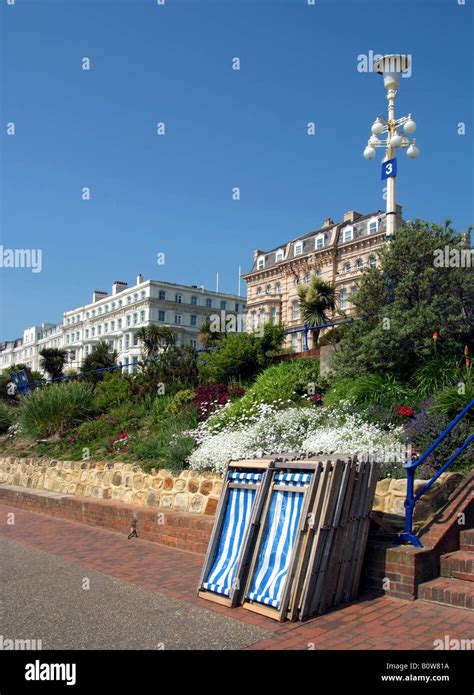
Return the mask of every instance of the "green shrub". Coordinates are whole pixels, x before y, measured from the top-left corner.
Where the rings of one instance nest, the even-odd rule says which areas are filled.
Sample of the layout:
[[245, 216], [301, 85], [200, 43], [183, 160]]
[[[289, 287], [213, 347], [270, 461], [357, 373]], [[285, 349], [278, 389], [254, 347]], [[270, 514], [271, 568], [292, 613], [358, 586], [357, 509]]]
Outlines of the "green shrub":
[[279, 325], [266, 324], [261, 335], [254, 333], [228, 333], [218, 342], [219, 348], [207, 353], [202, 354], [198, 363], [199, 376], [201, 383], [211, 382], [220, 383], [235, 383], [246, 382], [253, 379], [255, 375], [271, 363], [274, 356], [280, 349], [284, 339], [284, 328]]
[[407, 403], [413, 404], [417, 399], [413, 389], [397, 380], [390, 375], [370, 374], [363, 374], [357, 378], [348, 377], [340, 378], [334, 382], [324, 398], [324, 405], [331, 407], [336, 406], [342, 401], [348, 401], [357, 406], [366, 407], [373, 405], [378, 405], [389, 407]]
[[[142, 461], [150, 461], [174, 470], [182, 469], [185, 465], [185, 461], [195, 446], [194, 440], [185, 433], [195, 428], [198, 423], [197, 413], [196, 409], [188, 409], [176, 415], [165, 415], [158, 420], [150, 436], [143, 436], [131, 441], [129, 449], [130, 457]], [[165, 402], [164, 396], [155, 400]]]
[[269, 367], [259, 375], [250, 390], [255, 401], [270, 403], [279, 399], [295, 401], [299, 401], [301, 397], [311, 394], [319, 386], [320, 372], [319, 361], [307, 359], [292, 359]]
[[426, 397], [431, 396], [438, 391], [454, 385], [459, 382], [463, 382], [470, 377], [470, 372], [466, 368], [461, 366], [458, 358], [450, 357], [440, 357], [426, 362], [415, 371], [413, 378], [417, 392], [420, 397]]
[[186, 461], [196, 446], [195, 440], [192, 437], [180, 434], [174, 437], [170, 441], [165, 456], [166, 467], [174, 472], [178, 472], [186, 468]]
[[12, 409], [0, 401], [0, 433], [3, 433], [7, 431], [9, 427], [13, 424], [14, 420], [14, 413]]
[[23, 399], [20, 411], [20, 425], [22, 430], [27, 436], [36, 437], [46, 437], [56, 433], [61, 433], [67, 430], [93, 415], [94, 411], [93, 400], [93, 391], [91, 385], [80, 382], [67, 382], [46, 386], [33, 392]]
[[191, 404], [194, 404], [195, 400], [195, 391], [192, 389], [182, 389], [175, 394], [167, 406], [165, 412], [169, 415], [179, 415], [182, 411], [187, 409]]
[[[474, 387], [472, 381], [463, 384], [463, 389], [457, 386], [447, 388], [435, 395], [435, 401], [434, 409], [452, 419], [464, 409], [474, 398]], [[473, 420], [474, 414], [472, 409], [467, 417]]]
[[94, 405], [99, 410], [105, 411], [115, 406], [119, 406], [130, 400], [131, 395], [128, 378], [117, 372], [110, 372], [105, 374], [103, 380], [97, 383], [94, 393]]
[[240, 422], [252, 416], [256, 409], [256, 404], [261, 403], [287, 405], [291, 403], [305, 405], [304, 398], [318, 393], [324, 390], [325, 382], [320, 376], [319, 361], [307, 359], [291, 359], [269, 367], [258, 376], [254, 383], [247, 391], [244, 396], [217, 414], [212, 420], [212, 424], [220, 428], [235, 422]]

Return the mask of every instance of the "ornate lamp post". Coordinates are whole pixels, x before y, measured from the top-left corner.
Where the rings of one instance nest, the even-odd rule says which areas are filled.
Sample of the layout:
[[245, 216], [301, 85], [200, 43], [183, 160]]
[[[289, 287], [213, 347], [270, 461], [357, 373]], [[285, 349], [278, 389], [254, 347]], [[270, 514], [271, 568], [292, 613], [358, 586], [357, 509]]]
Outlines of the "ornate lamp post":
[[[388, 108], [388, 119], [380, 116], [375, 120], [371, 128], [372, 134], [364, 151], [364, 157], [369, 160], [373, 159], [376, 154], [376, 148], [385, 148], [386, 152], [382, 167], [382, 179], [387, 179], [386, 222], [386, 238], [392, 237], [395, 231], [396, 211], [396, 192], [395, 179], [397, 171], [397, 164], [396, 153], [399, 148], [407, 148], [407, 156], [414, 160], [419, 154], [415, 139], [410, 141], [406, 136], [414, 133], [416, 129], [416, 124], [411, 114], [398, 119], [395, 118], [395, 101], [401, 73], [406, 71], [409, 67], [409, 57], [402, 55], [385, 55], [375, 63], [375, 71], [384, 76], [384, 85], [387, 92]], [[379, 139], [382, 134], [386, 134], [386, 140]]]

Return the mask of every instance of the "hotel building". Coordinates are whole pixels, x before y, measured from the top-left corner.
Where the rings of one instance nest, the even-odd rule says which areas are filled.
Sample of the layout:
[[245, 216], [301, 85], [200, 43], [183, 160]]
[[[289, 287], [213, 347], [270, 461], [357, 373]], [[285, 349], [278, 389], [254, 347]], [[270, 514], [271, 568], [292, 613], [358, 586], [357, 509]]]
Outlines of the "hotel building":
[[[386, 214], [379, 210], [365, 215], [352, 211], [346, 212], [339, 223], [327, 218], [321, 228], [290, 240], [269, 251], [255, 250], [252, 271], [242, 276], [247, 281], [247, 310], [248, 330], [254, 329], [266, 322], [283, 323], [286, 329], [303, 329], [304, 323], [301, 317], [297, 289], [298, 284], [310, 282], [311, 273], [335, 285], [338, 307], [349, 315], [354, 311], [351, 302], [352, 295], [356, 288], [363, 269], [377, 264], [377, 250], [385, 243], [386, 223]], [[286, 347], [292, 347], [295, 352], [303, 351], [303, 332], [287, 335]], [[397, 205], [396, 229], [402, 224], [402, 207]], [[308, 341], [311, 350], [313, 337], [310, 331]]]
[[[95, 289], [90, 303], [65, 311], [62, 324], [46, 324], [26, 329], [21, 339], [0, 343], [0, 371], [14, 364], [22, 363], [39, 372], [40, 350], [46, 347], [60, 347], [67, 350], [66, 369], [78, 370], [84, 358], [100, 340], [105, 341], [118, 353], [117, 361], [127, 366], [127, 372], [135, 371], [141, 352], [137, 334], [137, 329], [154, 324], [170, 328], [174, 332], [177, 345], [187, 345], [197, 349], [201, 347], [199, 340], [199, 327], [206, 319], [224, 312], [226, 316], [244, 314], [246, 309], [246, 299], [237, 295], [207, 290], [202, 287], [185, 285], [153, 280], [146, 280], [138, 274], [135, 285], [130, 286], [125, 282], [113, 282], [111, 294]], [[243, 321], [236, 321], [237, 328]]]

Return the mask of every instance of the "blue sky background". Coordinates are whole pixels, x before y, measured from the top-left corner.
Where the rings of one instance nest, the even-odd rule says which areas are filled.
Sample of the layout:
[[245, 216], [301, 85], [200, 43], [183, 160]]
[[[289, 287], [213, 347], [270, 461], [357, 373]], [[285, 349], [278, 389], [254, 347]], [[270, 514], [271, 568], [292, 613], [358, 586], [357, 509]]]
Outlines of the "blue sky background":
[[[359, 54], [400, 52], [413, 55], [413, 75], [401, 80], [396, 116], [413, 113], [418, 124], [417, 141], [422, 155], [415, 161], [399, 157], [398, 196], [407, 220], [418, 216], [441, 224], [448, 216], [459, 231], [474, 222], [472, 198], [472, 1], [461, 7], [456, 0], [317, 0], [313, 7], [304, 0], [167, 0], [164, 8], [152, 0], [19, 0], [11, 7], [2, 0], [1, 111], [1, 243], [8, 248], [42, 248], [44, 270], [36, 274], [27, 269], [0, 269], [2, 300], [1, 340], [20, 336], [25, 326], [61, 320], [63, 310], [89, 302], [94, 289], [110, 290], [113, 280], [134, 281], [135, 275], [214, 287], [217, 270], [222, 291], [237, 292], [238, 265], [249, 271], [253, 248], [267, 249], [319, 227], [327, 216], [338, 221], [347, 209], [365, 213], [385, 206], [380, 178], [381, 151], [371, 163], [361, 157], [374, 117], [387, 109], [381, 77], [357, 72]], [[15, 121], [16, 136], [7, 137], [4, 124]], [[156, 122], [166, 123], [166, 137], [155, 135]], [[318, 134], [308, 137], [305, 126], [314, 120]], [[91, 201], [80, 199], [83, 186], [91, 187]], [[80, 69], [83, 56], [91, 58], [91, 71]], [[233, 56], [241, 59], [241, 71], [230, 69]], [[241, 201], [232, 200], [232, 187], [241, 187]], [[467, 135], [459, 137], [456, 124], [466, 122]], [[158, 252], [166, 253], [166, 266], [155, 264]]]

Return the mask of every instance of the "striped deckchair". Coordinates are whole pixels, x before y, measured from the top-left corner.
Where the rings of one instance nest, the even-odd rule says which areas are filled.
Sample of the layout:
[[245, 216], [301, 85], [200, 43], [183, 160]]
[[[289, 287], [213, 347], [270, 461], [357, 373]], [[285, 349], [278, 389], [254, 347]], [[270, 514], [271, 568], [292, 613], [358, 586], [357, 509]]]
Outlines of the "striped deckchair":
[[266, 614], [281, 620], [285, 619], [289, 601], [293, 576], [297, 562], [303, 534], [307, 532], [308, 527], [307, 520], [308, 506], [314, 494], [315, 484], [320, 472], [320, 465], [316, 471], [316, 464], [306, 463], [304, 472], [291, 472], [275, 471], [255, 554], [245, 594], [245, 608]]
[[200, 597], [233, 606], [237, 604], [242, 594], [249, 558], [254, 546], [261, 510], [270, 479], [267, 474], [274, 461], [263, 460], [252, 464], [261, 470], [249, 470], [235, 469], [230, 465], [226, 475], [225, 482], [216, 516], [216, 520], [206, 558], [198, 592]]

